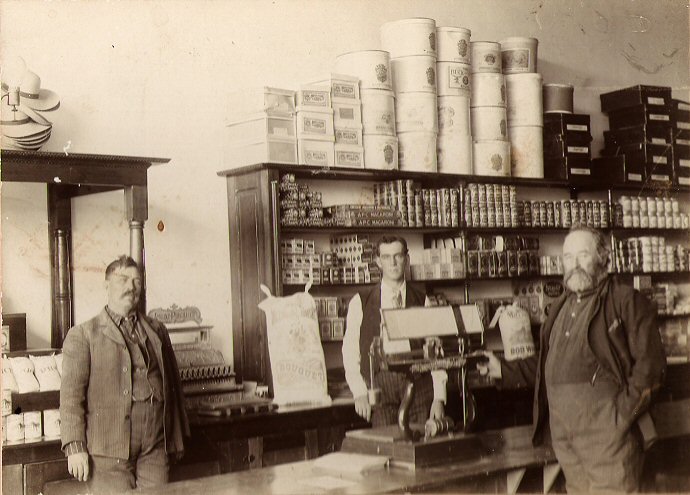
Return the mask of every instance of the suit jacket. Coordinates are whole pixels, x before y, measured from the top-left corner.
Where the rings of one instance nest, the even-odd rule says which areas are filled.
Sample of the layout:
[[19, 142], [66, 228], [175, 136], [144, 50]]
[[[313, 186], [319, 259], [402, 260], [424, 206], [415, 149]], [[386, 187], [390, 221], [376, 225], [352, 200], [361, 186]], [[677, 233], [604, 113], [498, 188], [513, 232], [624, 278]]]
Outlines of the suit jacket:
[[[643, 436], [648, 432], [638, 420], [646, 419], [653, 393], [662, 385], [666, 364], [666, 360], [656, 320], [656, 310], [644, 295], [619, 281], [615, 276], [609, 276], [597, 290], [594, 310], [587, 327], [588, 343], [599, 365], [613, 374], [619, 386], [619, 392], [615, 399], [617, 413], [624, 428], [631, 428], [636, 424]], [[550, 334], [557, 316], [566, 298], [565, 294], [554, 302], [540, 332], [540, 356], [509, 362], [502, 361], [503, 384], [507, 387], [519, 387], [529, 385], [535, 386], [533, 413], [533, 444], [542, 444], [548, 437], [548, 405], [544, 373], [546, 358], [549, 348]]]
[[[131, 360], [123, 335], [104, 308], [99, 315], [84, 323], [70, 329], [63, 344], [63, 360], [60, 399], [61, 433], [62, 447], [74, 441], [86, 442], [89, 454], [125, 459], [129, 457], [130, 445], [132, 394]], [[138, 317], [154, 348], [163, 377], [165, 423], [164, 427], [166, 452], [180, 458], [184, 450], [183, 437], [189, 435], [189, 430], [177, 365], [167, 330], [163, 324], [139, 313]]]

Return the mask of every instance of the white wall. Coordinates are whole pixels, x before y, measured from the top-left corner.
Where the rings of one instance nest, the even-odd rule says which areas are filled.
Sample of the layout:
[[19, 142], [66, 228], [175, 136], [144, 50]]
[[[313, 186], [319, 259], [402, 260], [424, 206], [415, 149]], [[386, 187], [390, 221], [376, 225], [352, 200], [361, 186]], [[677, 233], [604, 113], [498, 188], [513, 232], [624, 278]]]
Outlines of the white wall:
[[[222, 129], [229, 118], [228, 93], [241, 88], [263, 85], [293, 87], [329, 70], [337, 54], [358, 49], [379, 48], [379, 26], [385, 21], [415, 16], [436, 18], [437, 24], [470, 27], [473, 40], [495, 40], [514, 35], [539, 38], [539, 69], [545, 81], [574, 83], [576, 111], [592, 113], [596, 150], [607, 122], [599, 111], [598, 93], [638, 83], [673, 86], [677, 96], [688, 98], [688, 10], [686, 1], [583, 0], [456, 0], [434, 1], [406, 0], [193, 1], [51, 2], [40, 0], [3, 0], [0, 4], [1, 55], [19, 54], [42, 77], [43, 86], [60, 93], [61, 109], [47, 116], [54, 121], [53, 135], [43, 150], [119, 154], [170, 157], [170, 164], [154, 167], [149, 173], [149, 221], [145, 231], [148, 274], [148, 307], [197, 304], [208, 323], [215, 324], [215, 340], [228, 360], [232, 360], [226, 185], [215, 173], [232, 165], [222, 162]], [[29, 346], [49, 345], [49, 278], [44, 189], [40, 187], [4, 183], [2, 194], [3, 312], [28, 312]], [[128, 249], [120, 195], [109, 193], [100, 198], [79, 199], [75, 207], [76, 318], [80, 321], [95, 313], [104, 302], [101, 271], [107, 261]], [[155, 228], [160, 220], [166, 227], [161, 233]]]

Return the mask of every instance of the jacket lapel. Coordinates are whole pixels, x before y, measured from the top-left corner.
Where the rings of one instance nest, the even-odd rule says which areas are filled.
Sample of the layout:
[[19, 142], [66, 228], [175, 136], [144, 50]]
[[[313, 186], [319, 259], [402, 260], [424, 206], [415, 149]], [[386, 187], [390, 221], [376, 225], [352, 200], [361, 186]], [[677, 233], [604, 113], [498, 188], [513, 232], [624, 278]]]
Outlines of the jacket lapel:
[[100, 329], [104, 335], [114, 341], [119, 345], [126, 346], [124, 338], [122, 334], [107, 312], [104, 307], [98, 318], [98, 324]]
[[138, 318], [142, 325], [146, 333], [147, 337], [150, 341], [155, 351], [158, 362], [162, 371], [163, 367], [162, 348], [162, 343], [156, 331], [152, 327], [146, 318], [140, 312]]

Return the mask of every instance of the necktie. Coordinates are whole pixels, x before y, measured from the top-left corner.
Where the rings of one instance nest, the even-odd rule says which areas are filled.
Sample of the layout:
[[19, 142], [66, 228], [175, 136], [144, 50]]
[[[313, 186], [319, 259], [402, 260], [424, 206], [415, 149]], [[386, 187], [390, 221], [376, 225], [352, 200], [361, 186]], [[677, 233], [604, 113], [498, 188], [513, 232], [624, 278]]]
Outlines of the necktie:
[[394, 299], [394, 308], [403, 308], [403, 304], [402, 295], [400, 291], [397, 291], [396, 294], [393, 299]]

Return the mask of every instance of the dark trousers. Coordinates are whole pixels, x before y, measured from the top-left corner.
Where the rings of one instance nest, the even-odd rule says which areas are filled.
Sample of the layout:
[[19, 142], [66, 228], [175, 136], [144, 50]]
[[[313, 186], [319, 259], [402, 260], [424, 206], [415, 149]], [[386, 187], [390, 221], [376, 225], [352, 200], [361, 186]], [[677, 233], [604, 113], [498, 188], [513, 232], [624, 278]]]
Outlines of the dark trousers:
[[[381, 389], [381, 403], [372, 407], [372, 425], [376, 427], [397, 424], [398, 418], [398, 411], [405, 393], [407, 385], [407, 376], [402, 373], [381, 370], [374, 376], [375, 386]], [[415, 381], [415, 388], [413, 401], [410, 407], [410, 422], [423, 425], [428, 419], [433, 398], [433, 386], [431, 377], [429, 373], [425, 373]]]
[[593, 387], [590, 383], [547, 385], [552, 445], [558, 461], [565, 475], [567, 492], [572, 493], [631, 492], [639, 491], [643, 459], [643, 453], [638, 440], [618, 415], [615, 400], [618, 386], [610, 381], [598, 380]]
[[165, 450], [164, 431], [164, 416], [163, 403], [156, 401], [147, 401], [143, 402], [133, 402], [131, 414], [130, 454], [128, 460], [102, 456], [91, 456], [91, 470], [89, 488], [95, 495], [106, 494], [118, 494], [132, 489], [157, 486], [168, 482], [168, 458]]

